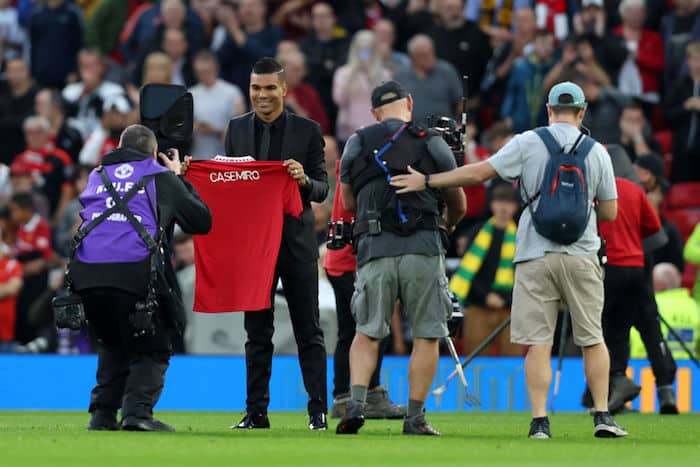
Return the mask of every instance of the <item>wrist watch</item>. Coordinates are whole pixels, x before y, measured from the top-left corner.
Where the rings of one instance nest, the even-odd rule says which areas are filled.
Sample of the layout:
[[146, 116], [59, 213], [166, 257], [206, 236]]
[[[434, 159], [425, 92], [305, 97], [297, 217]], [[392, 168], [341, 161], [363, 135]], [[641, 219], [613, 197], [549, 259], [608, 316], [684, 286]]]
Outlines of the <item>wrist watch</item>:
[[306, 174], [305, 175], [305, 179], [304, 177], [305, 182], [305, 186], [311, 186], [311, 181], [310, 177]]
[[424, 182], [425, 184], [425, 188], [427, 189], [431, 189], [430, 185], [429, 184], [430, 174], [425, 174]]

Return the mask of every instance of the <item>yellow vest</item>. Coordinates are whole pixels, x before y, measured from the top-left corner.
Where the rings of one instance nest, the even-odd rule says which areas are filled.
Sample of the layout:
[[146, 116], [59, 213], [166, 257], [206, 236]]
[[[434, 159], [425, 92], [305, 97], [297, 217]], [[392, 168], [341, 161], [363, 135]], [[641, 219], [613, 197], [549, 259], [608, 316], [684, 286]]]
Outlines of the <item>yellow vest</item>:
[[[688, 348], [695, 352], [696, 356], [700, 354], [700, 309], [688, 290], [682, 288], [657, 293], [655, 297], [660, 313], [663, 317], [682, 339]], [[636, 359], [647, 359], [646, 349], [637, 330], [633, 327], [630, 332], [630, 357]], [[665, 325], [661, 322], [661, 331], [671, 350], [675, 359], [680, 360], [687, 360], [688, 356], [679, 343], [668, 331]]]

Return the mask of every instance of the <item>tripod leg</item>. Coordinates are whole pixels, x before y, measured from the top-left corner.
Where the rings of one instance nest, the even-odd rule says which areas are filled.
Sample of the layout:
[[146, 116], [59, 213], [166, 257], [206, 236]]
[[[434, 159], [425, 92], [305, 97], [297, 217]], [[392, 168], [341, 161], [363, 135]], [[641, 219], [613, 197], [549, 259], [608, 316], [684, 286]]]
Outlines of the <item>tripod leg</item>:
[[663, 317], [659, 311], [658, 316], [661, 321], [667, 328], [669, 332], [679, 343], [684, 350], [688, 355], [690, 360], [692, 360], [696, 366], [700, 369], [700, 363], [691, 350], [687, 347], [686, 343], [682, 340], [681, 336], [676, 332], [674, 328], [670, 326], [668, 322]]

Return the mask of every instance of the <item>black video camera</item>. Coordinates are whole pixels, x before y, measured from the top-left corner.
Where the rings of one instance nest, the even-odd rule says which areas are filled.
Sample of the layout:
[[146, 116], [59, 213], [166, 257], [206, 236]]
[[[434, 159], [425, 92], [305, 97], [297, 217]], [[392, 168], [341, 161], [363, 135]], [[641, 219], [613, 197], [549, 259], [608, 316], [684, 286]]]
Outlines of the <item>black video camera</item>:
[[334, 222], [329, 222], [328, 225], [327, 241], [326, 245], [328, 249], [335, 250], [339, 250], [348, 245], [351, 245], [353, 241], [353, 234], [354, 220], [350, 223], [346, 222], [343, 220], [338, 220]]
[[458, 167], [464, 166], [464, 157], [463, 134], [458, 128], [456, 120], [452, 118], [444, 116], [437, 116], [433, 115], [428, 117], [425, 121], [428, 127], [439, 135], [445, 141], [452, 151]]

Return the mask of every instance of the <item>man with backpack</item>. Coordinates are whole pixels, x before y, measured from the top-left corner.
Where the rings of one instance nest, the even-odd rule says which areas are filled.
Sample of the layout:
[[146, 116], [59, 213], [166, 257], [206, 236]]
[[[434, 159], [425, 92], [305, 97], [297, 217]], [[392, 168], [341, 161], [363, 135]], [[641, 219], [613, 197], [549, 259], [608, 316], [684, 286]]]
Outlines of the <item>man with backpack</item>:
[[561, 304], [567, 304], [571, 314], [574, 342], [583, 349], [585, 374], [593, 396], [595, 437], [621, 437], [628, 433], [615, 422], [608, 410], [609, 356], [603, 338], [601, 319], [604, 298], [602, 268], [597, 254], [601, 245], [596, 229], [596, 221], [615, 220], [617, 212], [617, 193], [610, 157], [601, 145], [582, 132], [581, 126], [586, 110], [586, 101], [582, 89], [569, 81], [552, 87], [547, 104], [549, 126], [520, 134], [489, 159], [443, 173], [425, 175], [409, 167], [410, 174], [393, 177], [391, 184], [401, 193], [427, 189], [480, 184], [497, 176], [509, 180], [520, 179], [520, 188], [527, 205], [517, 230], [511, 332], [511, 342], [529, 346], [525, 364], [526, 379], [533, 415], [529, 437], [540, 439], [552, 438], [546, 411], [547, 397], [552, 377], [550, 357], [558, 312]]

